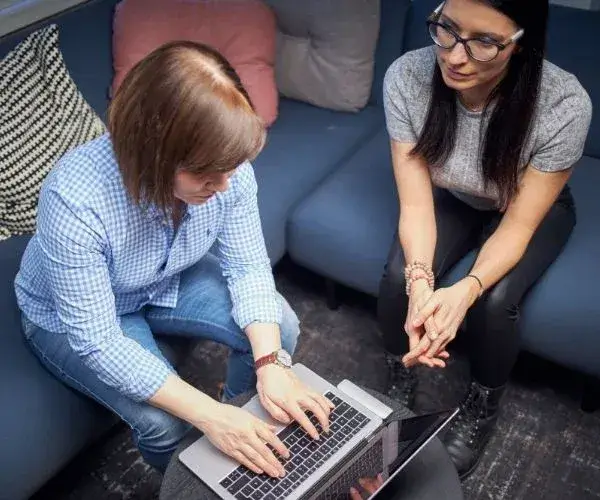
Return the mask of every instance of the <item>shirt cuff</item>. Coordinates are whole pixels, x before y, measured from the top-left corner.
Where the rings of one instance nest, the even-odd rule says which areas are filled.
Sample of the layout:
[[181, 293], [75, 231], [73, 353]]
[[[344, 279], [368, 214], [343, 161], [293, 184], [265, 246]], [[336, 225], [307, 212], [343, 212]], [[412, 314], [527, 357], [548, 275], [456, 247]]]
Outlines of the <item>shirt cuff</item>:
[[281, 324], [282, 320], [282, 304], [277, 294], [272, 295], [254, 296], [246, 305], [243, 301], [233, 309], [233, 319], [243, 331], [250, 323], [268, 323]]
[[85, 358], [86, 364], [97, 373], [98, 377], [105, 383], [136, 402], [144, 402], [151, 398], [165, 382], [167, 378], [175, 370], [155, 355], [143, 347], [136, 341], [127, 337], [121, 336]]

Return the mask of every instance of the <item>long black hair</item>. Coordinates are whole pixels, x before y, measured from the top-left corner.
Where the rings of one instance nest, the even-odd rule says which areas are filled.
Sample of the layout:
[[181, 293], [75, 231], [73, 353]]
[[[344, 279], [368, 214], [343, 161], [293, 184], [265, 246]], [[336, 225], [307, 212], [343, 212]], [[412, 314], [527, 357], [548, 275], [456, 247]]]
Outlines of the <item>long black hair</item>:
[[[523, 148], [529, 134], [535, 110], [541, 79], [545, 49], [548, 12], [548, 0], [480, 0], [511, 18], [525, 33], [517, 43], [519, 48], [514, 52], [509, 63], [507, 74], [492, 91], [486, 103], [484, 114], [490, 112], [490, 104], [495, 101], [484, 138], [480, 147], [481, 168], [486, 187], [492, 183], [497, 187], [502, 205], [506, 204], [517, 191], [519, 170]], [[427, 117], [419, 138], [411, 154], [421, 156], [433, 167], [443, 165], [450, 155], [455, 145], [457, 124], [456, 92], [444, 83], [439, 65], [436, 63], [432, 81], [432, 93]]]

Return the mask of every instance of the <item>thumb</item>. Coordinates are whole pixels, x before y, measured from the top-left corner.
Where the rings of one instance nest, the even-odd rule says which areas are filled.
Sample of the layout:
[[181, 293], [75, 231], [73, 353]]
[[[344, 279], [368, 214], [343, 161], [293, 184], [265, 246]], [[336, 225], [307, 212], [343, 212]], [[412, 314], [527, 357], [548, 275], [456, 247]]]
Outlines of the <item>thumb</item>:
[[439, 305], [439, 299], [434, 294], [423, 307], [419, 310], [417, 312], [414, 317], [412, 326], [415, 328], [422, 326], [425, 322], [435, 311]]
[[415, 349], [415, 348], [418, 344], [420, 340], [420, 336], [417, 331], [411, 328], [407, 332], [408, 337], [409, 341], [409, 352]]

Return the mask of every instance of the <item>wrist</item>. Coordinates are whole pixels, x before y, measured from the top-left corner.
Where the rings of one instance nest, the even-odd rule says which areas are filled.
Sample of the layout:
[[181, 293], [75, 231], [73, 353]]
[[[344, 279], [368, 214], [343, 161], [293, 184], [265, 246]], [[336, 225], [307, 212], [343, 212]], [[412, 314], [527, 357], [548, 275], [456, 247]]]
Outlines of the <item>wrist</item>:
[[[272, 367], [283, 369], [288, 369], [292, 367], [292, 355], [283, 349], [279, 349], [255, 360], [255, 369], [258, 377], [261, 371], [263, 375], [266, 369]], [[266, 371], [273, 373], [273, 370], [270, 369]]]
[[256, 370], [256, 374], [258, 381], [262, 380], [271, 376], [281, 377], [284, 371], [289, 370], [282, 366], [277, 364], [271, 363], [261, 367]]
[[465, 287], [467, 295], [468, 295], [470, 304], [472, 305], [479, 298], [481, 294], [481, 288], [478, 282], [474, 279], [469, 277], [464, 277], [461, 281]]
[[219, 418], [220, 409], [225, 405], [202, 393], [202, 399], [196, 403], [194, 413], [188, 422], [198, 429], [204, 432], [207, 426]]
[[434, 290], [430, 286], [429, 281], [425, 278], [420, 278], [415, 280], [411, 283], [410, 292], [410, 296], [413, 297], [422, 293], [427, 290]]
[[416, 261], [406, 265], [404, 271], [406, 286], [406, 294], [410, 296], [412, 292], [413, 286], [417, 281], [426, 281], [430, 289], [434, 290], [435, 282], [435, 277], [431, 266], [420, 261]]
[[252, 349], [253, 357], [255, 361], [264, 356], [271, 354], [281, 348], [281, 342], [279, 325], [275, 323], [267, 323], [255, 322], [250, 324], [246, 327], [245, 332], [250, 342]]

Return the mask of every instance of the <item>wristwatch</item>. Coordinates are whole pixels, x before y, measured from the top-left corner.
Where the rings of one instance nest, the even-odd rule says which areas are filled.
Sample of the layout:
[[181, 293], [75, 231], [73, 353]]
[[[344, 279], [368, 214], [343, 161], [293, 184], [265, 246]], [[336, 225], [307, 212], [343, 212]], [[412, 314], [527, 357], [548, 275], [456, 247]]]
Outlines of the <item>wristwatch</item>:
[[283, 349], [279, 349], [267, 355], [261, 357], [255, 361], [255, 369], [257, 370], [263, 366], [270, 364], [275, 364], [284, 368], [292, 368], [292, 360], [291, 356], [288, 352]]

